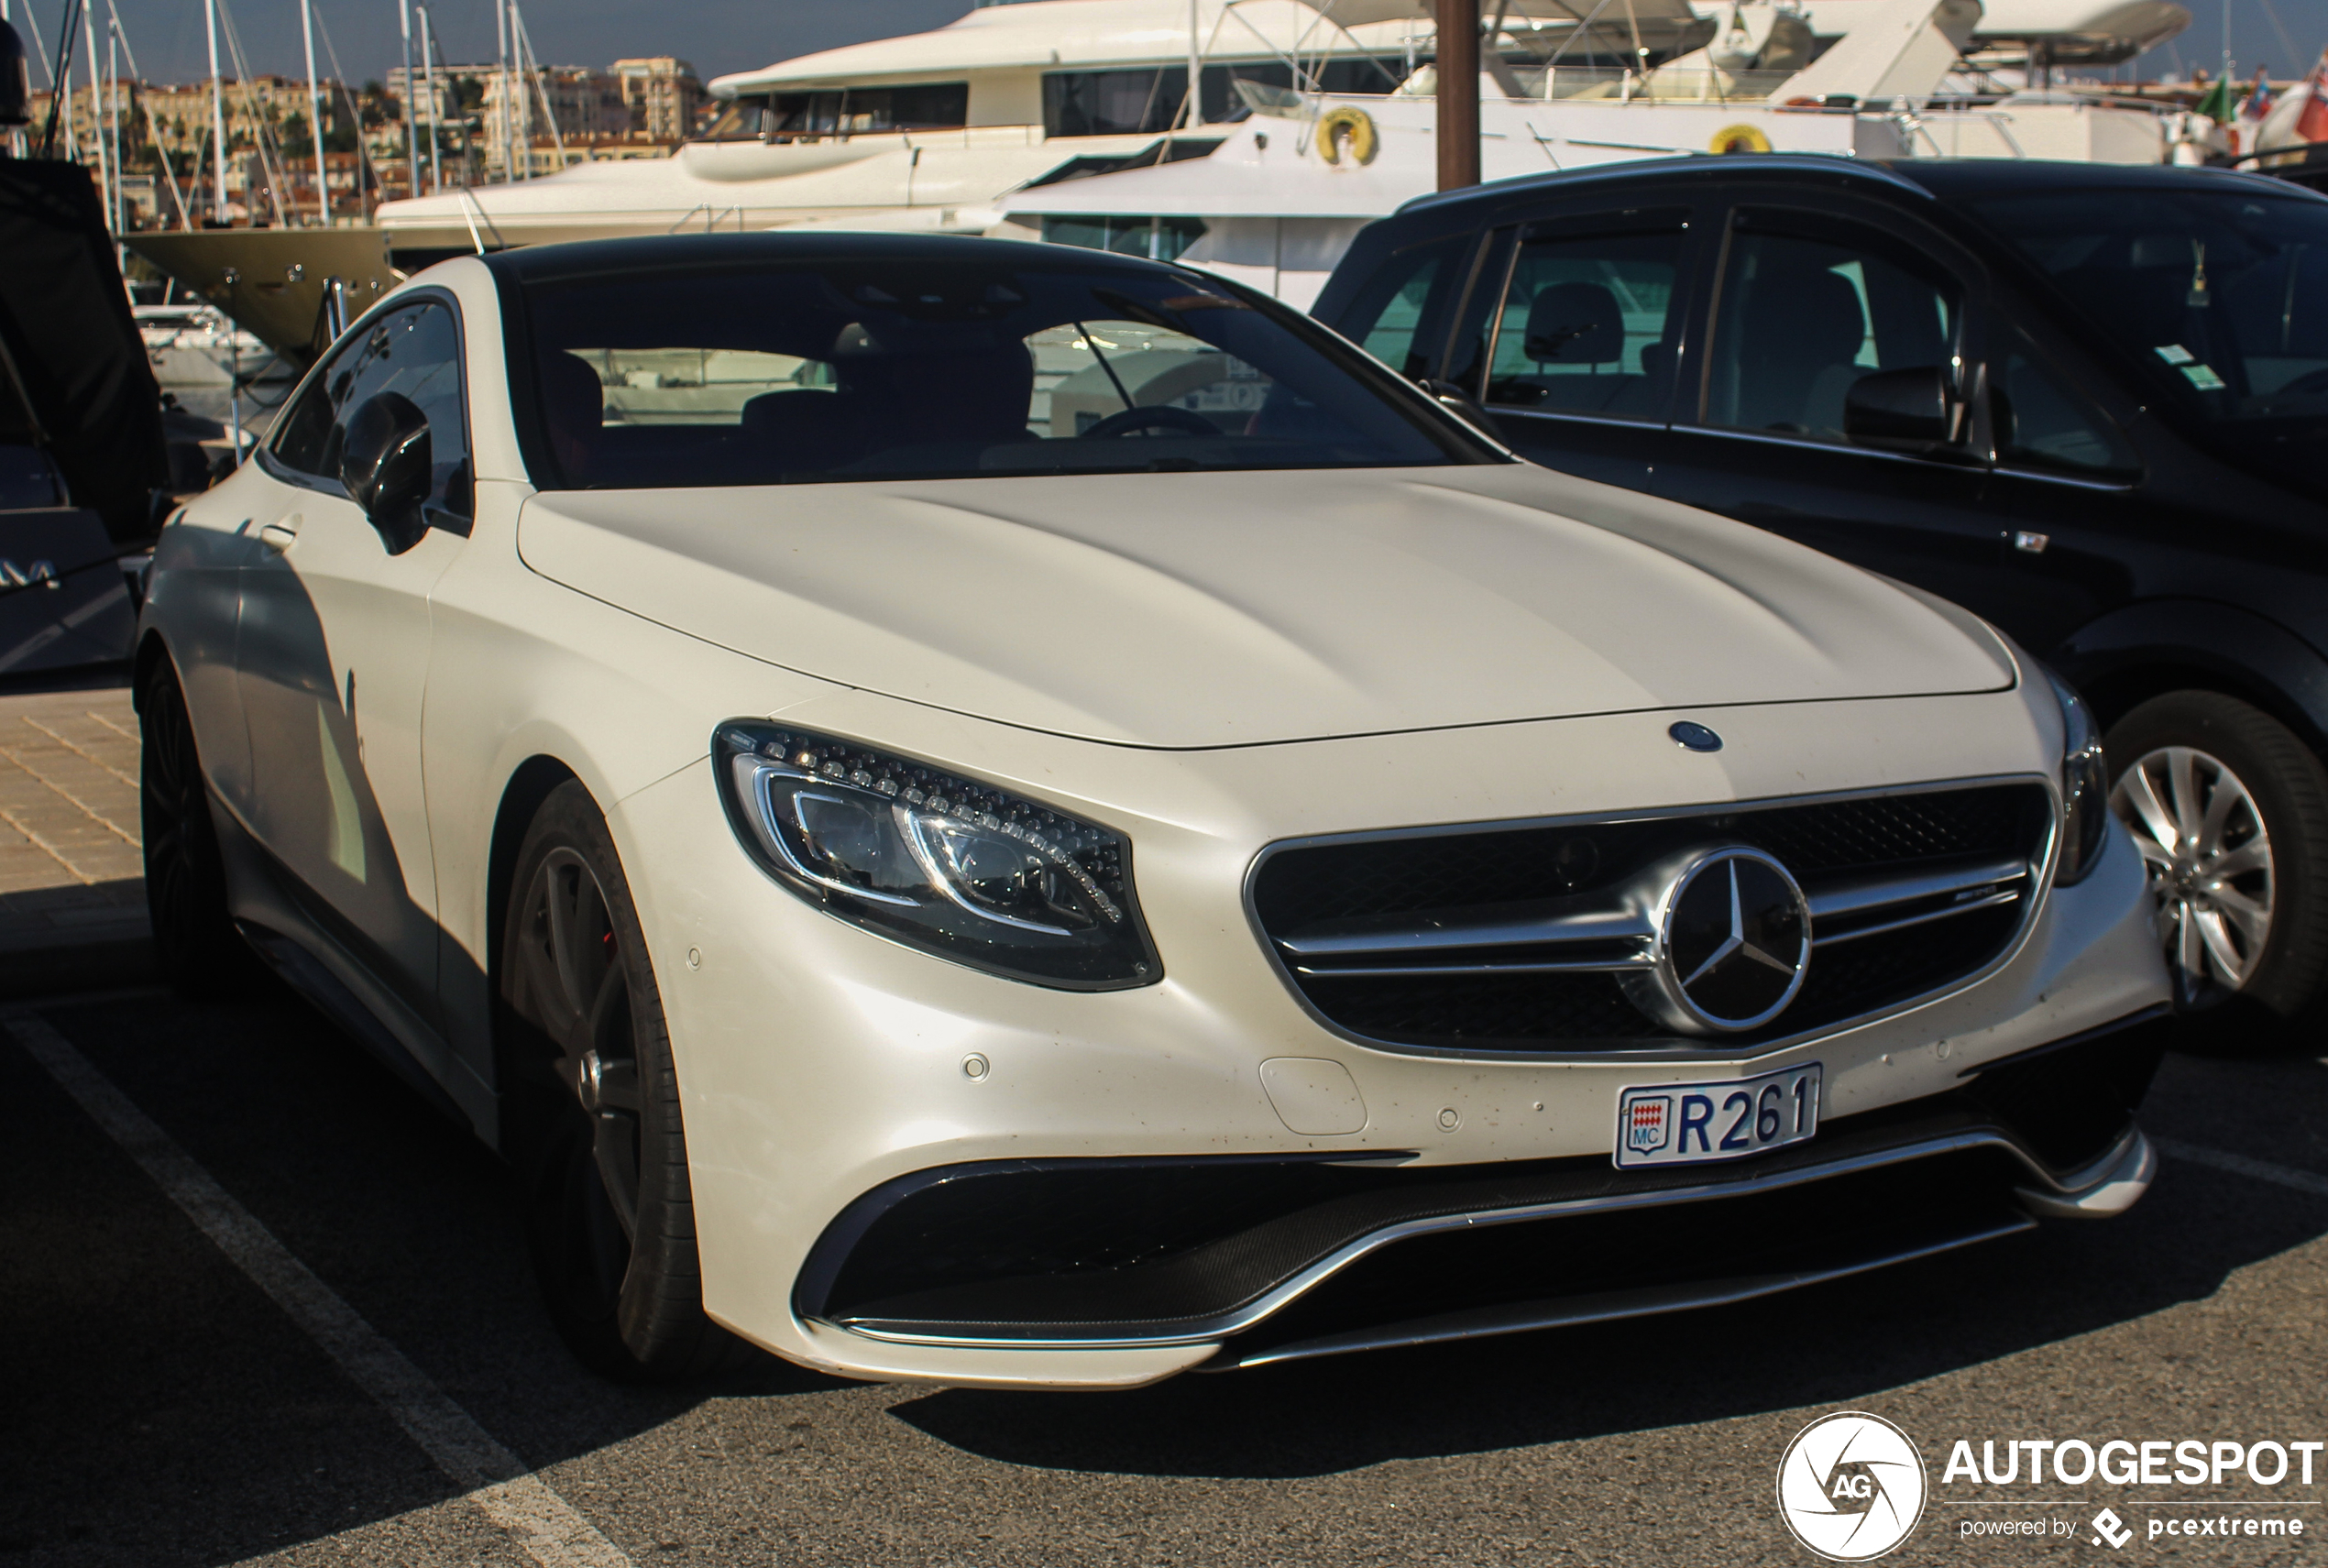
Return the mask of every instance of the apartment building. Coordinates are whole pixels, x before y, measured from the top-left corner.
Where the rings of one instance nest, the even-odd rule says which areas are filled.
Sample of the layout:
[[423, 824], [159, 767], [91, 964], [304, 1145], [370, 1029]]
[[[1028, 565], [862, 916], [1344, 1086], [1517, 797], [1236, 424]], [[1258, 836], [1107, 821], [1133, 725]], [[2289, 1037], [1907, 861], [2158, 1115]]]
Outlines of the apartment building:
[[612, 72], [620, 79], [632, 134], [653, 142], [674, 146], [694, 134], [699, 115], [709, 100], [693, 64], [671, 56], [618, 60]]

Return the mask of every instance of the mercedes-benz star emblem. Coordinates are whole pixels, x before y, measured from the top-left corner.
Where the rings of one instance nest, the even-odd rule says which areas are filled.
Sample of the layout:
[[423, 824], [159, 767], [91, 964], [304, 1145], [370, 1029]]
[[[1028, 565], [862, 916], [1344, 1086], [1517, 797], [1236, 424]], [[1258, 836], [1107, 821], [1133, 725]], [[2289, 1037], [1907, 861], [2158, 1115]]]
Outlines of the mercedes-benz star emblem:
[[1731, 847], [1705, 851], [1684, 863], [1664, 899], [1653, 967], [1634, 990], [1635, 1001], [1671, 1027], [1690, 1034], [1738, 1033], [1768, 1024], [1793, 1001], [1803, 982], [1811, 951], [1808, 903], [1793, 878], [1777, 860], [1756, 849]]

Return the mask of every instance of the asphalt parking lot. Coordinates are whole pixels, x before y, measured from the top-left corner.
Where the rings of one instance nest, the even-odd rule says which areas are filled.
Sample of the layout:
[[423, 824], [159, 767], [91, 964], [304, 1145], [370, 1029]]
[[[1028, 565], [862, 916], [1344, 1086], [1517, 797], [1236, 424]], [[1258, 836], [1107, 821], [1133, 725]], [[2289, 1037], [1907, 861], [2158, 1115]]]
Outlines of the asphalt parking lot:
[[[1974, 1251], [1752, 1305], [1637, 1323], [1179, 1380], [1129, 1395], [1035, 1396], [838, 1383], [765, 1360], [685, 1390], [615, 1387], [574, 1366], [537, 1310], [501, 1168], [317, 1015], [291, 999], [201, 1006], [136, 990], [9, 1004], [0, 1017], [0, 1090], [13, 1112], [0, 1146], [0, 1563], [1451, 1563], [1804, 1562], [1772, 1506], [1773, 1466], [1795, 1431], [1829, 1409], [1867, 1409], [1911, 1432], [1934, 1471], [1959, 1437], [2328, 1437], [2328, 1065], [2308, 1057], [2245, 1062], [2169, 1058], [2147, 1116], [2175, 1149], [2152, 1196], [2118, 1223], [2055, 1225]], [[2025, 1486], [1939, 1490], [1897, 1562], [2017, 1562], [2114, 1556], [2087, 1538], [1964, 1541], [1963, 1521], [2027, 1508]], [[2314, 1487], [2227, 1486], [2206, 1499], [2302, 1515], [2315, 1532], [2295, 1541], [2134, 1541], [2123, 1556], [2254, 1563], [2317, 1559], [2327, 1464]], [[2041, 1500], [2112, 1506], [2134, 1525], [2173, 1488], [2051, 1488]], [[287, 1307], [245, 1270], [289, 1255], [316, 1288]], [[180, 1201], [205, 1180], [226, 1201], [199, 1226]]]

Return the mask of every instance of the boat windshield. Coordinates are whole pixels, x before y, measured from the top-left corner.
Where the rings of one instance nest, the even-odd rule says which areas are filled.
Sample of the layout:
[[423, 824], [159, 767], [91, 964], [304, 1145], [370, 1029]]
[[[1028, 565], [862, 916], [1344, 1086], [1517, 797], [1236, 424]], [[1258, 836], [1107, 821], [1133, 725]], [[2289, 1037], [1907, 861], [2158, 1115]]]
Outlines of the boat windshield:
[[2166, 190], [2060, 192], [1978, 200], [1978, 214], [2057, 283], [2065, 300], [2103, 333], [2135, 352], [2151, 383], [2174, 403], [2213, 427], [2239, 427], [2328, 421], [2328, 202], [2293, 192], [2283, 197], [2235, 186], [2220, 192]]
[[1499, 458], [1385, 372], [1295, 316], [1237, 295], [1218, 281], [1179, 270], [945, 259], [777, 262], [682, 272], [661, 269], [528, 283], [525, 292], [535, 376], [527, 457], [544, 488], [646, 488], [1116, 472], [1435, 466]]

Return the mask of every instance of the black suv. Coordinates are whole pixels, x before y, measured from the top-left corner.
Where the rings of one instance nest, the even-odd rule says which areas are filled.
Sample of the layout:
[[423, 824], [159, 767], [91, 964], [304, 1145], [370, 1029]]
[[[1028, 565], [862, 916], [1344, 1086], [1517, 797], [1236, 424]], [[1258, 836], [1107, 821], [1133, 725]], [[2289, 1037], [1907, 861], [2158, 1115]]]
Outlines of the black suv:
[[1812, 157], [1735, 157], [1642, 163], [1519, 181], [1422, 199], [1362, 231], [1314, 313], [1498, 431], [1521, 455], [1566, 472], [1726, 513], [1957, 601], [1993, 622], [2081, 688], [2105, 725], [2115, 805], [2149, 865], [2186, 1008], [2210, 1009], [2223, 1036], [2251, 1038], [2328, 1008], [2328, 199], [2278, 181], [2222, 171], [2012, 161], [1855, 162]]

